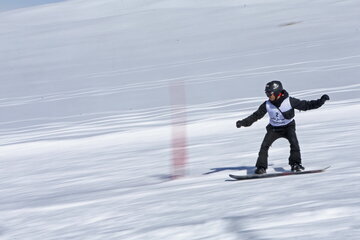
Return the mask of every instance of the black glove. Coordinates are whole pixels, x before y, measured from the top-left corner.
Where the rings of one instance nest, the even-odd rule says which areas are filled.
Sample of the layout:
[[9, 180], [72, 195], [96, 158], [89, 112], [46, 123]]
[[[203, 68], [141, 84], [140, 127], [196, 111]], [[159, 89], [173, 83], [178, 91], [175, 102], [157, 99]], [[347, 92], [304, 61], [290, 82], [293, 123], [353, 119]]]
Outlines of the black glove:
[[240, 120], [236, 122], [236, 127], [239, 128], [243, 126], [244, 126], [242, 121]]
[[331, 99], [330, 98], [327, 94], [323, 95], [322, 94], [321, 100], [324, 102]]

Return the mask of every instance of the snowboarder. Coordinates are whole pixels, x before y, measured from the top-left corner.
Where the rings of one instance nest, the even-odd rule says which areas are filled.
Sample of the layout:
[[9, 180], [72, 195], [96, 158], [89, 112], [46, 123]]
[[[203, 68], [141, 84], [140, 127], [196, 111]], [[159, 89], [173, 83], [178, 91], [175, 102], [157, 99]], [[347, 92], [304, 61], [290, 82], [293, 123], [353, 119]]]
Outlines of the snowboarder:
[[255, 174], [265, 174], [268, 166], [268, 150], [275, 140], [282, 138], [286, 138], [290, 144], [290, 151], [289, 164], [291, 167], [291, 171], [297, 172], [306, 169], [302, 166], [301, 159], [300, 149], [296, 133], [294, 116], [295, 118], [295, 113], [294, 108], [303, 111], [320, 108], [327, 100], [330, 100], [329, 96], [325, 94], [320, 99], [308, 101], [290, 97], [287, 91], [283, 87], [281, 81], [273, 81], [266, 83], [265, 92], [269, 100], [265, 101], [253, 114], [242, 120], [236, 121], [236, 128], [244, 127], [248, 127], [268, 113], [270, 123], [266, 126], [267, 132], [261, 145], [257, 160]]

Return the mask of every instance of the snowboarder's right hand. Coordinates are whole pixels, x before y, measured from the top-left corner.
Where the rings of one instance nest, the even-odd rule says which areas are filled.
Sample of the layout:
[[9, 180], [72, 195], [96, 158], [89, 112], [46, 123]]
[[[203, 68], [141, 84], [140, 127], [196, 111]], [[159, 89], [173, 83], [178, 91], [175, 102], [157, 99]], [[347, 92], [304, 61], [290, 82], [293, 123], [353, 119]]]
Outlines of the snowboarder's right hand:
[[236, 127], [239, 128], [243, 126], [244, 126], [242, 121], [240, 120], [236, 122]]
[[327, 94], [323, 95], [322, 94], [321, 100], [324, 102], [331, 99], [330, 98]]

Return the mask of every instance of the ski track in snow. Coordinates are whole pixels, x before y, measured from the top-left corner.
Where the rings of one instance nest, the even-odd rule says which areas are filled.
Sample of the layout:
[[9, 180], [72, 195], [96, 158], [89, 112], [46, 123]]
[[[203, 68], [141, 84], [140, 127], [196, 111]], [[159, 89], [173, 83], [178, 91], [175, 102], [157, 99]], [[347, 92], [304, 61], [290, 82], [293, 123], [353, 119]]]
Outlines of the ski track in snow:
[[[67, 139], [94, 136], [105, 134], [121, 132], [152, 127], [162, 127], [171, 125], [171, 116], [172, 112], [170, 107], [159, 107], [161, 108], [148, 109], [133, 111], [127, 113], [109, 112], [83, 116], [70, 116], [63, 118], [54, 118], [30, 119], [14, 122], [2, 122], [0, 126], [2, 125], [4, 130], [0, 131], [1, 139], [2, 144], [13, 144], [19, 142], [26, 142], [57, 139]], [[227, 100], [189, 106], [185, 109], [189, 124], [193, 122], [220, 119], [228, 119], [250, 113], [265, 99], [262, 97], [238, 99]], [[343, 93], [348, 93], [351, 95], [357, 95], [360, 90], [360, 83], [348, 86], [316, 89], [294, 92], [292, 95], [301, 99], [321, 96], [325, 92], [331, 95]], [[333, 102], [329, 103], [333, 106], [338, 108], [350, 104], [359, 104], [360, 99], [355, 99]], [[12, 128], [6, 126], [17, 125], [28, 125], [27, 122], [32, 125], [25, 127], [20, 127]], [[50, 123], [34, 125], [33, 122], [50, 122]], [[242, 109], [236, 111], [233, 109]], [[75, 119], [81, 118], [81, 121]]]
[[[45, 102], [50, 102], [67, 100], [77, 98], [99, 97], [100, 96], [104, 97], [108, 95], [123, 93], [129, 91], [143, 91], [160, 88], [168, 88], [170, 82], [183, 81], [186, 85], [199, 84], [205, 84], [211, 82], [223, 81], [258, 75], [267, 75], [270, 73], [286, 72], [297, 73], [303, 73], [335, 71], [350, 69], [360, 67], [359, 61], [360, 55], [355, 55], [339, 58], [308, 61], [288, 64], [261, 67], [246, 69], [239, 72], [219, 72], [196, 75], [185, 76], [174, 78], [170, 78], [148, 82], [124, 84], [118, 87], [96, 88], [91, 88], [72, 91], [38, 95], [37, 96], [17, 97], [6, 99], [0, 99], [0, 107], [7, 107]], [[109, 76], [109, 73], [101, 73], [82, 77], [87, 78], [99, 77], [102, 78]], [[163, 69], [163, 67], [158, 67], [154, 69], [144, 67], [143, 69], [155, 71]], [[115, 71], [115, 76], [122, 74], [128, 70], [123, 70], [119, 72]], [[355, 60], [352, 62], [346, 63], [347, 60]], [[195, 62], [191, 62], [186, 65], [193, 65]], [[142, 69], [135, 69], [136, 73]], [[114, 76], [114, 72], [111, 72], [110, 76]], [[318, 64], [320, 66], [313, 66]], [[358, 85], [353, 86], [357, 87]]]

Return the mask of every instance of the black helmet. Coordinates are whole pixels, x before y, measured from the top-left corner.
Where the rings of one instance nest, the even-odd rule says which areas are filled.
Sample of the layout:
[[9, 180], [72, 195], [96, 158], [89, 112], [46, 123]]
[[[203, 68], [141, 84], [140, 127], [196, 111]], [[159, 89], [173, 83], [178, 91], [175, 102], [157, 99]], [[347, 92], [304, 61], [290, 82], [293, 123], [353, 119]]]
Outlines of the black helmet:
[[283, 90], [282, 83], [279, 81], [272, 81], [268, 83], [267, 83], [265, 88], [265, 92], [267, 96], [271, 96], [273, 93], [276, 97], [277, 96], [281, 94]]

